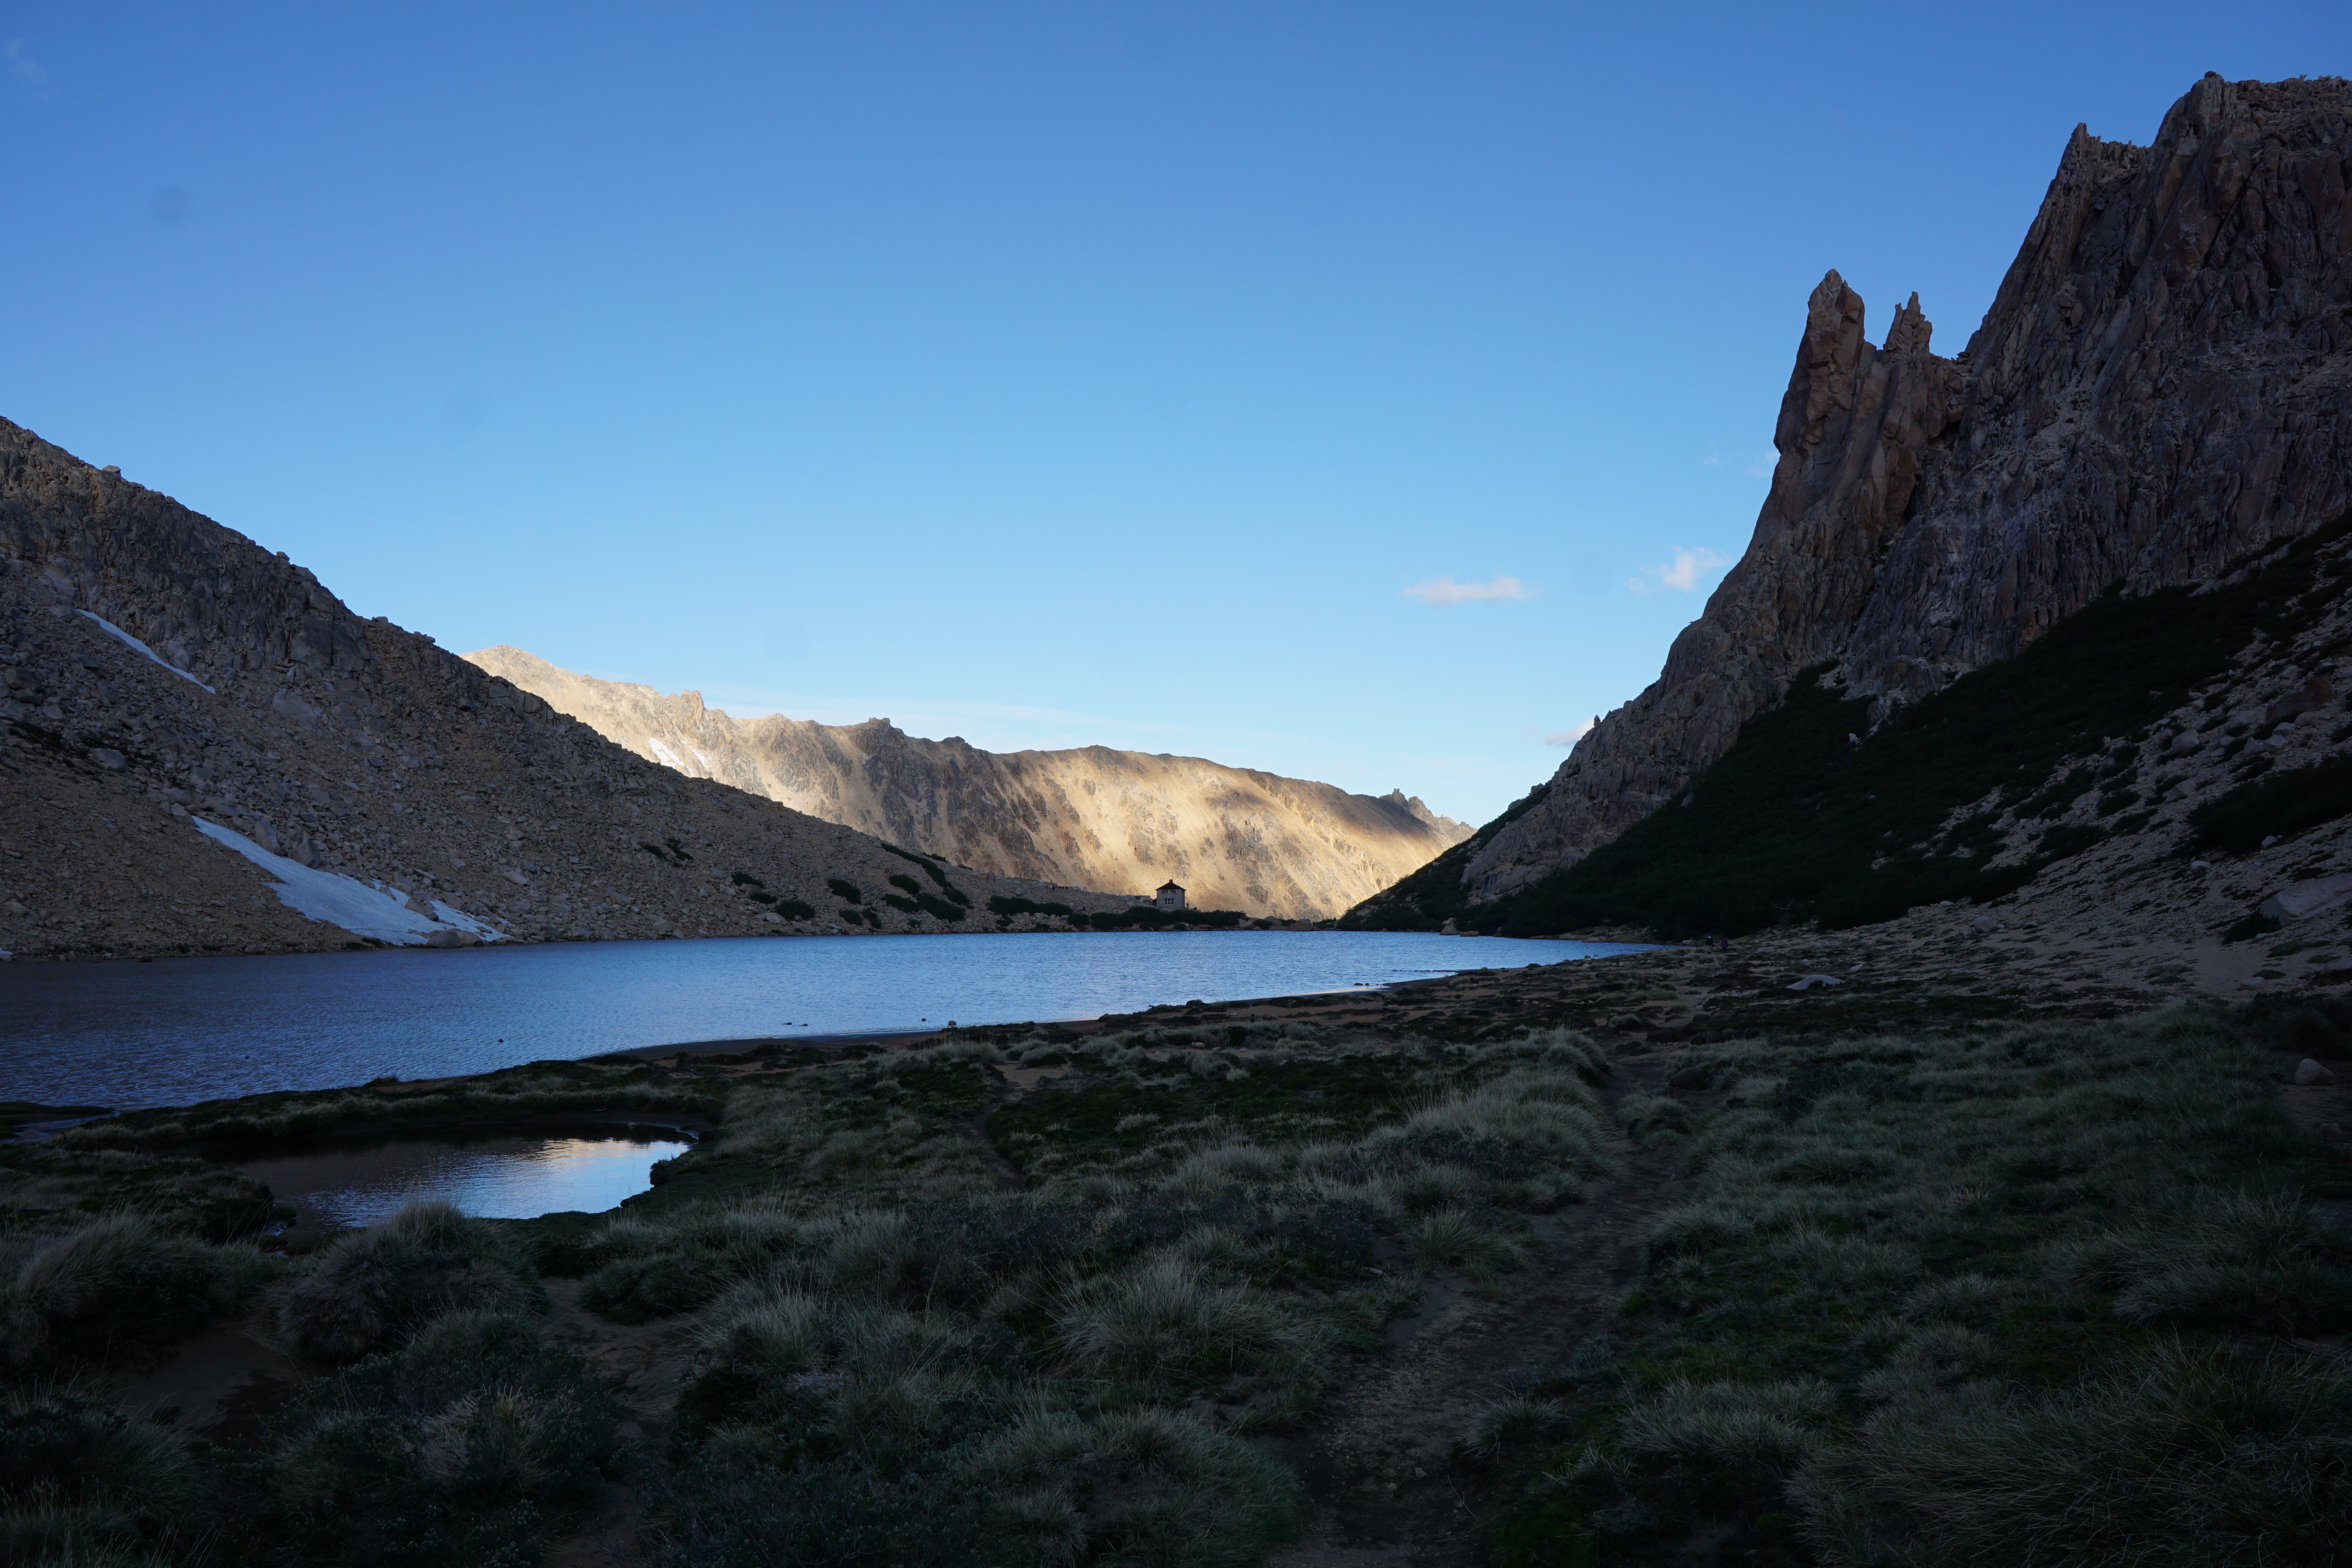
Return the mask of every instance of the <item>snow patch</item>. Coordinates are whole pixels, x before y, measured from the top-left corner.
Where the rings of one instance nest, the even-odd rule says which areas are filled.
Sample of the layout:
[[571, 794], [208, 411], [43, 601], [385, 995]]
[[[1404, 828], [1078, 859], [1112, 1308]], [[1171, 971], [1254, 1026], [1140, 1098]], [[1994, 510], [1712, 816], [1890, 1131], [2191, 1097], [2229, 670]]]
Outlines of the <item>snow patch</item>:
[[209, 692], [215, 692], [215, 689], [187, 671], [169, 663], [142, 640], [90, 611], [81, 610], [79, 614], [94, 622], [101, 629], [155, 664]]
[[341, 874], [317, 869], [268, 851], [242, 834], [197, 816], [190, 820], [202, 835], [239, 854], [278, 879], [272, 889], [283, 904], [311, 919], [394, 945], [422, 945], [435, 931], [459, 931], [488, 942], [502, 940], [502, 934], [478, 919], [437, 900], [432, 901], [433, 917], [428, 917], [394, 895]]
[[685, 772], [683, 761], [658, 739], [648, 737], [648, 745], [661, 763], [681, 773]]

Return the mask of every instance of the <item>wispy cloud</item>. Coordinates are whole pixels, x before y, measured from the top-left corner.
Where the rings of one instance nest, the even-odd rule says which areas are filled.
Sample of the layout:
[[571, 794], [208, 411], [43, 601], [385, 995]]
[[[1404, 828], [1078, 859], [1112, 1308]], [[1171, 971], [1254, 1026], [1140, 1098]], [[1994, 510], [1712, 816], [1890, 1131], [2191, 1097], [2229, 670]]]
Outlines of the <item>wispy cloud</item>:
[[1696, 588], [1701, 576], [1729, 565], [1728, 559], [1709, 549], [1675, 547], [1671, 563], [1643, 569], [1642, 574], [1629, 580], [1628, 586], [1633, 593], [1645, 595], [1665, 589], [1688, 593]]
[[1404, 589], [1403, 595], [1428, 605], [1446, 605], [1465, 603], [1526, 600], [1534, 597], [1538, 590], [1509, 575], [1498, 575], [1485, 583], [1458, 583], [1446, 576], [1429, 580]]
[[5, 54], [9, 74], [14, 79], [30, 89], [38, 89], [47, 83], [47, 68], [26, 55], [24, 39], [12, 37], [5, 46]]
[[1551, 731], [1544, 736], [1544, 743], [1556, 746], [1571, 747], [1597, 726], [1597, 718], [1580, 722], [1570, 729]]

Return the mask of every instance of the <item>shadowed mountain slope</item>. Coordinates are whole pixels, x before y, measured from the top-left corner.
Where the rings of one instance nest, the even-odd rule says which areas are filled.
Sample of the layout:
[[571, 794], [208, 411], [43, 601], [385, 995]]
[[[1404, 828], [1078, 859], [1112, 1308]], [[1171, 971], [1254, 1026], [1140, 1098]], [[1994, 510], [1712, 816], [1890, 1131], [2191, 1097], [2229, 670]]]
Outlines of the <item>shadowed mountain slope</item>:
[[[1795, 895], [1778, 870], [1734, 885], [1714, 863], [1670, 899], [1601, 896], [1600, 883], [1656, 877], [1601, 850], [1649, 818], [1645, 844], [1689, 838], [1727, 781], [1707, 773], [1748, 751], [1732, 773], [1780, 791], [1745, 805], [1756, 832], [1790, 830], [1798, 812], [1823, 813], [1820, 768], [1866, 769], [1906, 747], [1901, 796], [1927, 817], [1876, 822], [1888, 790], [1856, 788], [1876, 838], [1861, 863], [1962, 847], [1950, 831], [1981, 811], [1961, 859], [2005, 852], [2016, 865], [2046, 852], [1978, 841], [1990, 823], [2014, 837], [2018, 805], [2086, 767], [2177, 807], [2204, 786], [2196, 737], [2227, 713], [2231, 767], [2255, 760], [2248, 736], [2278, 722], [2291, 689], [2315, 712], [2334, 702], [2336, 647], [2306, 635], [2334, 594], [2336, 552], [2303, 560], [2301, 588], [2222, 613], [2186, 595], [2269, 566], [2343, 515], [2352, 493], [2352, 85], [2335, 79], [2232, 84], [2209, 75], [2170, 110], [2150, 147], [2101, 142], [2078, 128], [1986, 320], [1957, 359], [1936, 356], [1916, 298], [1897, 311], [1881, 347], [1863, 339], [1863, 301], [1832, 271], [1813, 294], [1774, 436], [1780, 457], [1748, 550], [1672, 647], [1660, 679], [1588, 733], [1547, 784], [1442, 860], [1352, 915], [1360, 923], [1415, 925], [1454, 912], [1479, 924], [1664, 917], [1676, 930], [1823, 914], [1828, 865], [1802, 847], [1780, 869], [1819, 884]], [[2037, 711], [2071, 710], [2071, 730], [2012, 745], [1972, 670]], [[1992, 673], [2112, 595], [2119, 605], [2050, 658]], [[1786, 746], [1809, 724], [1822, 731], [1811, 773], [1759, 763], [1755, 746]], [[1940, 872], [1899, 895], [1884, 879], [1858, 909], [1960, 888]], [[2134, 832], [2164, 833], [2174, 816], [2108, 809]], [[2070, 660], [2076, 655], [2106, 664], [2088, 688]]]
[[[1120, 900], [956, 870], [957, 904], [929, 877], [904, 910], [875, 907], [909, 864], [867, 835], [642, 761], [530, 695], [386, 620], [359, 618], [307, 570], [172, 500], [0, 420], [0, 951], [22, 957], [329, 949], [382, 943], [740, 934], [850, 929], [844, 912], [857, 907], [862, 929], [962, 929], [991, 896], [1111, 910]], [[862, 889], [862, 907], [834, 896], [834, 879]]]

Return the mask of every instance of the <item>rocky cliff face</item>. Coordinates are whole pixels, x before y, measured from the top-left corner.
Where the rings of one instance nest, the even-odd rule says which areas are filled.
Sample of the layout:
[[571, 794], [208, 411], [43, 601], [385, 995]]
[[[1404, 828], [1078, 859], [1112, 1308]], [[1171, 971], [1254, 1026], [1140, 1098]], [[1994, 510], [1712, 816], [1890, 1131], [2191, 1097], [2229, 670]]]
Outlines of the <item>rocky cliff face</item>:
[[[872, 900], [908, 867], [868, 836], [639, 759], [528, 694], [383, 619], [361, 620], [304, 569], [171, 500], [0, 419], [0, 956], [87, 956], [343, 948], [378, 940], [572, 939], [847, 930], [831, 878], [854, 883], [867, 896], [857, 930], [939, 928], [935, 915], [875, 911]], [[956, 883], [976, 903], [997, 892], [1100, 910], [1120, 900], [958, 871]], [[289, 879], [366, 912], [357, 926], [305, 917], [278, 892]], [[242, 837], [279, 862], [275, 872], [199, 829], [198, 821]]]
[[2335, 79], [2233, 84], [2210, 75], [2172, 108], [2150, 147], [2101, 142], [2079, 128], [1983, 323], [1957, 359], [1937, 357], [1915, 295], [1876, 348], [1863, 339], [1863, 300], [1832, 271], [1814, 292], [1774, 436], [1780, 457], [1748, 551], [1674, 644], [1660, 679], [1581, 740], [1538, 801], [1486, 838], [1463, 873], [1473, 898], [1498, 897], [1572, 862], [1669, 800], [1729, 748], [1744, 721], [1778, 700], [1797, 671], [1826, 662], [1847, 690], [1901, 703], [2005, 656], [2111, 588], [2132, 594], [2210, 579], [2240, 557], [2334, 519], [2352, 500], [2352, 84]]
[[1142, 892], [1171, 878], [1186, 886], [1192, 905], [1297, 920], [1334, 916], [1468, 837], [1470, 830], [1398, 792], [1382, 798], [1192, 758], [1092, 748], [994, 754], [954, 738], [935, 742], [908, 736], [881, 718], [842, 728], [776, 716], [744, 721], [706, 708], [695, 691], [668, 696], [642, 685], [598, 680], [564, 670], [520, 649], [499, 647], [467, 657], [647, 760], [779, 801], [799, 811], [986, 870], [1109, 893]]

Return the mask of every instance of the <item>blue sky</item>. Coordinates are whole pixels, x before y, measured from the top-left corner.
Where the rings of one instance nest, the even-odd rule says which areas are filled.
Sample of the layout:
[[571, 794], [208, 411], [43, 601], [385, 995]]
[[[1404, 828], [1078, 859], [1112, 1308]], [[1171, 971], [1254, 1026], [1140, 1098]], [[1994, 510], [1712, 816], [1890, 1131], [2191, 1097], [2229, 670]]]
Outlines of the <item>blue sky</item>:
[[849, 722], [870, 715], [999, 749], [1094, 743], [1198, 754], [1380, 793], [1400, 784], [1451, 815], [1483, 821], [1558, 765], [1560, 735], [1642, 689], [1752, 528], [1806, 294], [1835, 266], [1868, 300], [1874, 335], [1913, 289], [1950, 353], [1978, 323], [2074, 125], [2139, 142], [2196, 77], [2352, 73], [2352, 8], [2338, 4], [1858, 6], [1168, 4], [343, 7], [13, 4], [0, 9], [0, 119], [9, 168], [0, 283], [12, 305], [0, 413], [306, 563], [349, 602], [462, 649], [507, 641], [588, 673], [700, 690], [713, 705]]

